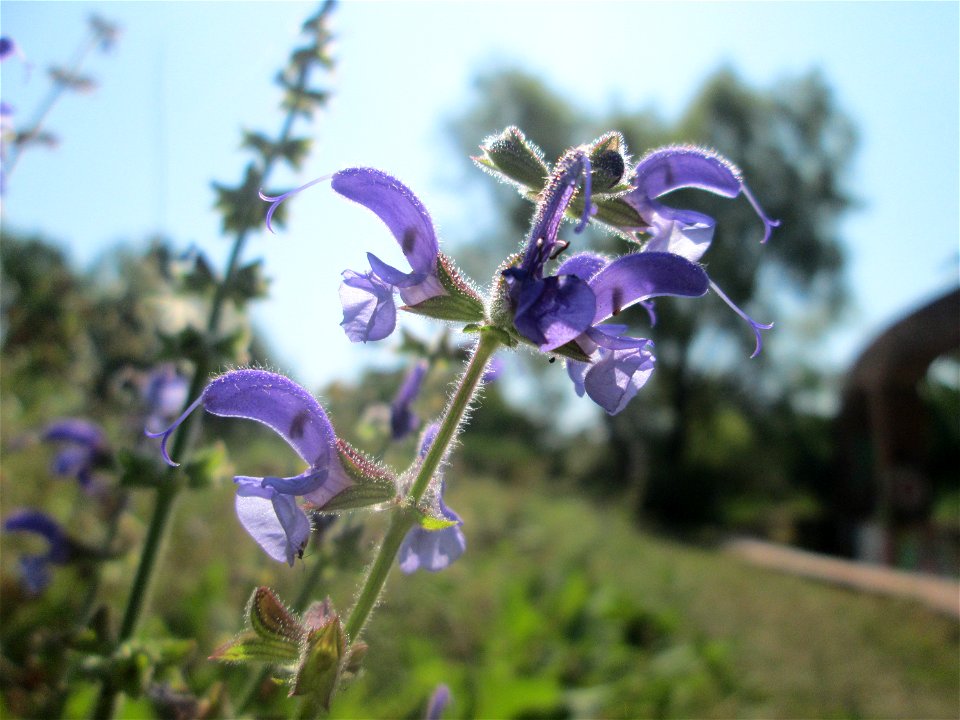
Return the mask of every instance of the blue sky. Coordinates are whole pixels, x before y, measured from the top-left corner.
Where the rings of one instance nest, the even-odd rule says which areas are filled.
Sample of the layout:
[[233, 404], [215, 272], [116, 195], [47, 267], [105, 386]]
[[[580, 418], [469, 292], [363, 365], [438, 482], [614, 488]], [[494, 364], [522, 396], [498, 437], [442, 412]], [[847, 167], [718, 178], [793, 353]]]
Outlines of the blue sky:
[[[838, 103], [857, 123], [862, 138], [848, 186], [863, 203], [842, 225], [854, 306], [825, 347], [824, 363], [835, 369], [849, 362], [872, 334], [922, 301], [958, 283], [960, 57], [958, 3], [657, 3], [599, 2], [344, 2], [337, 12], [335, 101], [309, 132], [316, 138], [315, 151], [301, 175], [276, 177], [293, 185], [350, 165], [374, 165], [398, 176], [420, 196], [447, 240], [476, 220], [449, 170], [452, 151], [443, 124], [472, 98], [474, 76], [492, 66], [518, 66], [541, 75], [552, 88], [583, 106], [655, 107], [666, 118], [677, 116], [709, 73], [725, 64], [757, 87], [771, 88], [781, 79], [819, 67], [834, 89]], [[95, 94], [67, 98], [50, 117], [49, 127], [63, 137], [60, 149], [25, 154], [4, 200], [3, 222], [13, 229], [41, 231], [65, 247], [76, 262], [86, 264], [120, 241], [142, 242], [157, 231], [223, 259], [228, 244], [219, 234], [210, 181], [236, 182], [248, 157], [238, 149], [241, 128], [276, 131], [278, 91], [271, 82], [314, 4], [271, 2], [4, 2], [0, 6], [2, 33], [16, 38], [35, 66], [31, 74], [11, 61], [2, 66], [2, 97], [27, 116], [46, 91], [42, 68], [66, 60], [84, 33], [86, 16], [94, 11], [123, 25], [124, 34], [113, 54], [93, 57], [86, 69], [101, 82]], [[262, 257], [273, 282], [270, 298], [256, 309], [256, 320], [277, 351], [275, 366], [314, 386], [352, 374], [362, 362], [390, 363], [388, 348], [350, 346], [339, 327], [339, 271], [363, 268], [367, 249], [393, 260], [392, 239], [369, 213], [318, 187], [289, 206], [291, 222], [282, 234], [253, 237], [246, 257]]]

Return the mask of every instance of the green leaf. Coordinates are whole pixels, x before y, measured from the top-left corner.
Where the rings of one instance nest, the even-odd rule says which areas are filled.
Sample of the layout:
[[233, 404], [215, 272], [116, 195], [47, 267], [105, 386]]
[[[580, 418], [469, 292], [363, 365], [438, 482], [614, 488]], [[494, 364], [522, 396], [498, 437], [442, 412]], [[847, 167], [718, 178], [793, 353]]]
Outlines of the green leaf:
[[124, 487], [159, 487], [162, 483], [170, 481], [167, 468], [158, 461], [155, 453], [145, 454], [122, 448], [117, 452], [117, 460], [120, 467], [120, 484]]
[[229, 277], [225, 290], [225, 297], [233, 300], [240, 308], [250, 300], [267, 296], [269, 281], [263, 276], [263, 260], [257, 260], [238, 269]]
[[[259, 197], [263, 179], [262, 173], [253, 162], [246, 166], [244, 181], [237, 187], [230, 187], [214, 182], [212, 186], [217, 195], [215, 206], [223, 216], [222, 227], [225, 234], [235, 233], [259, 229], [264, 226], [268, 204]], [[285, 222], [285, 204], [279, 204], [272, 220], [273, 226], [282, 227]]]
[[187, 477], [189, 486], [196, 489], [203, 488], [218, 484], [226, 477], [232, 475], [227, 457], [226, 449], [223, 443], [219, 441], [213, 445], [204, 448], [193, 453], [189, 461], [182, 465], [182, 470]]

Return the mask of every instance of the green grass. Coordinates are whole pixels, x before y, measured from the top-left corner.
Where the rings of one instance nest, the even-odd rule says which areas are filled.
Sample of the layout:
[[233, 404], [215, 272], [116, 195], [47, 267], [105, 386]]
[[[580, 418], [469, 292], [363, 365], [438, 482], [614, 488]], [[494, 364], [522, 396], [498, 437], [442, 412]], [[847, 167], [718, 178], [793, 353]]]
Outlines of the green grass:
[[[454, 699], [446, 717], [521, 718], [561, 717], [954, 718], [960, 716], [960, 646], [957, 623], [911, 602], [862, 594], [756, 568], [716, 551], [679, 544], [637, 531], [620, 506], [599, 507], [561, 487], [533, 482], [521, 487], [468, 477], [455, 465], [448, 470], [448, 503], [464, 517], [469, 551], [443, 573], [392, 574], [364, 638], [370, 645], [364, 673], [335, 698], [333, 717], [421, 717], [427, 696], [440, 681], [451, 686]], [[291, 602], [310, 566], [299, 563], [292, 569], [270, 562], [240, 528], [234, 515], [232, 482], [182, 496], [142, 635], [188, 637], [197, 642], [196, 656], [181, 667], [181, 677], [197, 691], [213, 685], [220, 668], [205, 657], [239, 630], [244, 603], [255, 585], [266, 583]], [[4, 504], [44, 505], [66, 521], [88, 500], [68, 481], [12, 482], [16, 478], [44, 476], [46, 459], [29, 451], [5, 457]], [[62, 567], [47, 595], [35, 604], [4, 601], [4, 633], [8, 641], [45, 614], [58, 613], [76, 594], [76, 571]], [[346, 612], [384, 517], [371, 517], [360, 545], [364, 559], [328, 575], [316, 598], [330, 594], [339, 610]], [[137, 559], [135, 552], [105, 566], [102, 598], [121, 609]], [[149, 514], [149, 492], [139, 491], [120, 532], [123, 543], [137, 549]], [[277, 471], [278, 455], [270, 448], [257, 455], [248, 449], [241, 470], [254, 475], [262, 466]], [[18, 538], [4, 537], [4, 573], [9, 579], [20, 544]], [[143, 701], [124, 705], [123, 717], [150, 716]], [[90, 687], [74, 697], [75, 716], [85, 716]], [[231, 670], [227, 686], [235, 692], [247, 683], [240, 668]], [[273, 707], [292, 710], [293, 703], [277, 698]]]
[[716, 551], [694, 548], [638, 533], [616, 507], [599, 512], [581, 499], [542, 488], [511, 489], [490, 481], [468, 480], [451, 485], [448, 502], [464, 516], [469, 552], [449, 570], [437, 575], [391, 576], [386, 598], [366, 634], [371, 647], [366, 674], [338, 698], [333, 713], [340, 717], [413, 715], [436, 682], [448, 682], [456, 697], [449, 716], [506, 717], [957, 717], [960, 711], [960, 671], [957, 623], [910, 602], [865, 595], [749, 566]]

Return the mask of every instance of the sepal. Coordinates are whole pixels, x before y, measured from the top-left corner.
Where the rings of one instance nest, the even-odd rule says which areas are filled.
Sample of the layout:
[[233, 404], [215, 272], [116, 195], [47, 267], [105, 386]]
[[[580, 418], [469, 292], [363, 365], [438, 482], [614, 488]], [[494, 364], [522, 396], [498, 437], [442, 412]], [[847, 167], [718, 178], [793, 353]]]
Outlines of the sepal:
[[[338, 493], [323, 505], [322, 510], [326, 512], [367, 507], [384, 503], [393, 500], [398, 494], [397, 478], [390, 470], [374, 461], [339, 437], [335, 443], [341, 465], [353, 483]], [[315, 508], [307, 502], [304, 507], [308, 510]]]
[[304, 614], [304, 624], [305, 638], [289, 696], [304, 696], [306, 702], [318, 709], [329, 710], [330, 702], [340, 676], [342, 660], [346, 654], [346, 637], [340, 619], [328, 597], [321, 603], [316, 603]]
[[591, 181], [593, 193], [606, 193], [621, 190], [626, 193], [630, 188], [629, 184], [620, 184], [626, 171], [625, 144], [623, 136], [618, 132], [612, 131], [603, 135], [592, 143], [592, 148], [589, 155], [591, 166]]
[[438, 253], [437, 262], [437, 276], [446, 294], [432, 297], [415, 305], [401, 307], [406, 311], [436, 319], [460, 322], [481, 322], [485, 317], [483, 300], [479, 294], [463, 276], [450, 259], [442, 253]]
[[531, 189], [537, 194], [545, 185], [550, 174], [550, 170], [539, 147], [527, 140], [522, 131], [514, 126], [510, 126], [498, 135], [493, 135], [485, 139], [480, 147], [482, 155], [472, 158], [477, 165], [495, 176], [516, 186], [523, 190]]
[[239, 634], [232, 640], [216, 649], [209, 659], [225, 662], [266, 662], [276, 664], [291, 664], [300, 657], [300, 646], [304, 631], [300, 622], [283, 604], [275, 593], [267, 587], [259, 587], [254, 590], [246, 609], [246, 618], [249, 629]]

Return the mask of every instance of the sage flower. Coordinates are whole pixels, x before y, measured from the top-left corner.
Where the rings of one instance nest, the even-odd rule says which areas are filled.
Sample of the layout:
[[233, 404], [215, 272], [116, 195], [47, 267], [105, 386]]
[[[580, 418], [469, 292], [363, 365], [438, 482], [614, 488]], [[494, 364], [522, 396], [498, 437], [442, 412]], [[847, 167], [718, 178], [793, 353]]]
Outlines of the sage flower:
[[[767, 243], [773, 228], [779, 226], [779, 221], [768, 218], [745, 183], [739, 170], [725, 158], [709, 150], [692, 146], [672, 146], [652, 151], [636, 165], [632, 181], [633, 189], [620, 198], [635, 209], [647, 225], [628, 229], [641, 231], [650, 235], [643, 251], [672, 253], [697, 263], [709, 247], [713, 239], [716, 223], [710, 216], [690, 210], [672, 208], [660, 202], [659, 198], [675, 190], [687, 188], [704, 190], [723, 197], [734, 198], [741, 194], [745, 196], [763, 223], [764, 231], [761, 243]], [[714, 282], [710, 281], [710, 288], [744, 320], [750, 325], [755, 335], [756, 345], [752, 357], [758, 355], [762, 347], [761, 331], [771, 329], [774, 325], [755, 321], [731, 301]]]
[[429, 366], [426, 360], [422, 359], [415, 363], [407, 374], [390, 407], [390, 419], [391, 435], [393, 440], [400, 440], [416, 430], [419, 425], [420, 420], [412, 410], [411, 406], [419, 394]]
[[50, 582], [50, 565], [61, 565], [69, 563], [75, 555], [75, 546], [58, 522], [45, 513], [35, 510], [19, 510], [7, 517], [3, 524], [3, 530], [10, 532], [29, 532], [43, 537], [48, 542], [48, 551], [43, 554], [22, 556], [19, 560], [24, 587], [31, 595], [36, 595], [43, 591]]
[[451, 692], [449, 688], [446, 684], [439, 684], [434, 690], [429, 699], [425, 715], [425, 720], [440, 720], [444, 711], [451, 701]]
[[321, 508], [335, 496], [352, 484], [338, 458], [335, 433], [322, 407], [305, 389], [284, 376], [261, 370], [243, 369], [229, 372], [213, 380], [194, 403], [167, 429], [158, 433], [146, 432], [149, 436], [162, 438], [161, 451], [165, 460], [172, 465], [166, 446], [172, 434], [188, 415], [200, 406], [213, 415], [253, 420], [269, 427], [286, 441], [308, 465], [305, 471], [293, 477], [260, 477], [236, 476], [237, 494], [235, 504], [238, 518], [246, 530], [271, 558], [292, 565], [305, 546], [311, 531], [310, 520], [295, 499], [302, 496], [313, 507]]
[[[461, 529], [462, 519], [443, 502], [444, 483], [439, 477], [439, 492], [436, 499], [438, 516], [452, 525], [439, 529], [429, 530], [418, 524], [410, 529], [399, 549], [397, 557], [400, 569], [408, 575], [420, 569], [434, 572], [444, 569], [461, 556], [466, 548], [465, 537]], [[439, 426], [433, 423], [424, 432], [419, 451], [419, 458], [424, 458], [436, 436]]]
[[93, 479], [94, 470], [109, 458], [110, 452], [105, 434], [101, 427], [94, 422], [81, 418], [68, 418], [55, 421], [46, 426], [40, 436], [42, 440], [56, 445], [60, 448], [54, 458], [51, 469], [54, 474], [75, 478], [84, 489], [89, 489]]
[[439, 244], [431, 218], [417, 197], [397, 179], [381, 171], [369, 168], [351, 168], [332, 175], [331, 186], [336, 192], [374, 212], [387, 226], [399, 245], [412, 271], [407, 272], [389, 265], [372, 253], [366, 253], [371, 269], [368, 273], [345, 272], [341, 295], [344, 312], [342, 326], [352, 342], [384, 339], [395, 329], [395, 308], [392, 295], [396, 292], [407, 306], [414, 306], [432, 298], [446, 294], [438, 275]]
[[585, 148], [576, 148], [567, 152], [559, 161], [540, 197], [533, 225], [524, 251], [518, 264], [502, 271], [513, 312], [513, 324], [518, 332], [545, 352], [558, 348], [580, 335], [591, 325], [595, 312], [595, 297], [583, 279], [570, 273], [544, 277], [545, 264], [565, 249], [566, 244], [558, 239], [558, 231], [566, 210], [576, 191], [580, 178], [584, 178], [585, 210], [577, 231], [585, 227], [590, 212], [590, 159]]
[[589, 357], [589, 362], [566, 359], [567, 369], [578, 396], [586, 394], [610, 414], [619, 413], [649, 378], [654, 368], [653, 343], [649, 339], [626, 336], [626, 326], [605, 322], [633, 304], [646, 302], [650, 298], [664, 295], [694, 297], [705, 295], [709, 286], [707, 275], [701, 267], [674, 254], [663, 252], [632, 253], [614, 260], [593, 254], [585, 253], [571, 257], [558, 267], [558, 275], [575, 275], [585, 282], [595, 297], [595, 313], [590, 325], [574, 342], [583, 353]]

